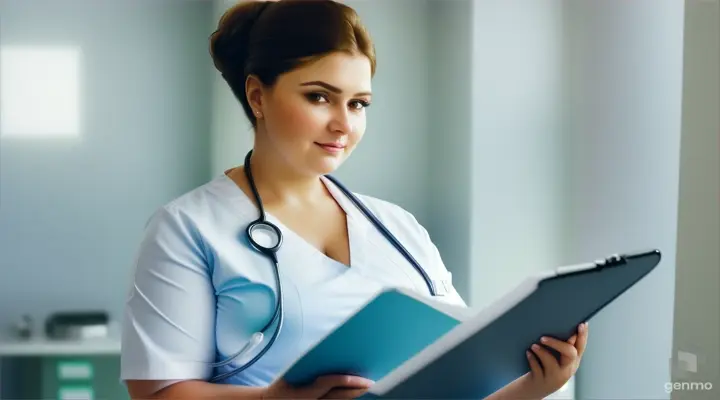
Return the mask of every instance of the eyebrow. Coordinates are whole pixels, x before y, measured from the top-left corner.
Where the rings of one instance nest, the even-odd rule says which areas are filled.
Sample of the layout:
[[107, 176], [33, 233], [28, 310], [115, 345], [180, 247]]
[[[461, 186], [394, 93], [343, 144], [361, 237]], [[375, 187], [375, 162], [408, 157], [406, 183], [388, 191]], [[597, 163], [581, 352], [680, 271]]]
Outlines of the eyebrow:
[[[343, 91], [339, 88], [322, 81], [310, 81], [300, 84], [300, 86], [319, 86], [324, 88], [334, 93], [339, 94]], [[370, 92], [361, 92], [354, 95], [357, 96], [370, 96], [373, 94]]]

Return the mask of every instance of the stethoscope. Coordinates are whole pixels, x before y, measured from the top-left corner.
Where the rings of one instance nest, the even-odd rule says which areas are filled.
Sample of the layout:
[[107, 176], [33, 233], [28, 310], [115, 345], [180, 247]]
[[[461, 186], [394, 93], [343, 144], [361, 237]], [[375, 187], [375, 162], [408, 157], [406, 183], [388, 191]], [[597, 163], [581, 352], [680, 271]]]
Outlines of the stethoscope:
[[[283, 238], [281, 230], [275, 225], [267, 220], [262, 201], [255, 184], [250, 165], [252, 150], [247, 153], [244, 163], [244, 170], [259, 209], [260, 217], [249, 224], [246, 230], [247, 238], [254, 249], [268, 257], [273, 263], [275, 282], [277, 290], [277, 299], [272, 317], [266, 325], [259, 331], [253, 334], [247, 344], [238, 351], [223, 361], [209, 364], [213, 367], [221, 367], [229, 364], [239, 356], [250, 351], [262, 342], [265, 334], [275, 321], [279, 319], [278, 324], [268, 342], [258, 354], [242, 366], [212, 378], [211, 382], [219, 381], [239, 373], [257, 362], [269, 349], [277, 338], [282, 328], [283, 320], [283, 303], [277, 253], [282, 244]], [[430, 277], [415, 259], [399, 241], [369, 209], [350, 191], [333, 176], [324, 175], [331, 181], [348, 197], [397, 250], [401, 252], [406, 259], [422, 276], [432, 296], [438, 296], [437, 291]]]

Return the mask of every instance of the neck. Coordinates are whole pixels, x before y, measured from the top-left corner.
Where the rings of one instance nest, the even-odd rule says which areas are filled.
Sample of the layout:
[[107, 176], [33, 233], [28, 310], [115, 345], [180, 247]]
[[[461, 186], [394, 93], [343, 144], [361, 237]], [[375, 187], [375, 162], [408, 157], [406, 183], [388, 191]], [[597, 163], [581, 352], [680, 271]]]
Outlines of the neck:
[[310, 203], [325, 196], [325, 189], [319, 176], [304, 174], [291, 166], [278, 154], [263, 146], [256, 143], [250, 162], [253, 178], [257, 189], [265, 205], [272, 207], [274, 205], [300, 205]]

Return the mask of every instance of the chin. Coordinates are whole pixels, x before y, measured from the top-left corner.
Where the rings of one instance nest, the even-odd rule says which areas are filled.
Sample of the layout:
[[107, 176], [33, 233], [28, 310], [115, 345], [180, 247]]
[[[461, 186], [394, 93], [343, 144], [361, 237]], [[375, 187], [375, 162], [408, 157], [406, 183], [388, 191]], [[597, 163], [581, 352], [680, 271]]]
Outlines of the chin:
[[327, 156], [313, 157], [313, 160], [311, 162], [310, 169], [314, 174], [319, 175], [333, 174], [342, 164], [345, 160], [345, 156], [339, 155], [337, 156]]
[[328, 160], [328, 161], [317, 163], [314, 168], [317, 174], [320, 175], [332, 174], [339, 168], [342, 163], [342, 160], [332, 161]]

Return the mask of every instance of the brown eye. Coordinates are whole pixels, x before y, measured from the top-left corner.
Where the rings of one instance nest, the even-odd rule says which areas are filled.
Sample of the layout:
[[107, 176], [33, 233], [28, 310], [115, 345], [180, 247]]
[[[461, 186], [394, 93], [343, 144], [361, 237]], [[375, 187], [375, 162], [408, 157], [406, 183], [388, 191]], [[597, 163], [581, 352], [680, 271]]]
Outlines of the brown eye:
[[305, 96], [310, 102], [317, 103], [324, 102], [328, 102], [327, 96], [321, 93], [309, 93]]
[[366, 101], [362, 100], [355, 100], [357, 101], [353, 101], [350, 103], [352, 108], [356, 110], [360, 110], [364, 108], [366, 108], [370, 106], [370, 103]]

